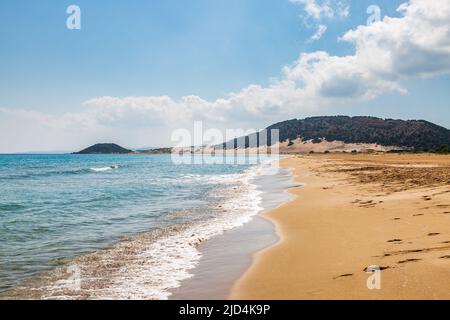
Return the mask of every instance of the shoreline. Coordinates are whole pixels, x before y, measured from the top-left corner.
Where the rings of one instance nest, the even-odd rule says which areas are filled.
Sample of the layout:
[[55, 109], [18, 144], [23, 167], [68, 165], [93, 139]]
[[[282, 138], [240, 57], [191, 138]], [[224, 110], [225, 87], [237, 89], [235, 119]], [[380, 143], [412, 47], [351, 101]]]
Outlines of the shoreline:
[[[217, 185], [219, 188], [208, 188], [209, 192], [205, 197], [205, 205], [186, 210], [176, 210], [161, 216], [161, 221], [168, 224], [120, 237], [103, 247], [96, 247], [76, 255], [61, 258], [46, 270], [23, 280], [18, 285], [2, 291], [0, 298], [33, 299], [104, 299], [112, 297], [118, 299], [146, 299], [163, 300], [169, 297], [174, 288], [178, 288], [180, 283], [191, 278], [192, 271], [195, 270], [202, 255], [197, 248], [202, 248], [213, 239], [218, 238], [224, 234], [233, 234], [234, 230], [256, 217], [261, 210], [259, 191], [256, 184], [249, 182], [261, 174], [268, 174], [273, 165], [264, 165], [234, 170], [230, 172], [215, 167], [218, 172], [210, 175], [183, 173], [185, 179], [192, 181], [201, 177], [200, 186]], [[258, 232], [261, 228], [265, 230], [270, 223], [264, 220], [262, 228], [260, 222], [256, 227], [254, 233], [263, 238], [268, 236], [265, 232]], [[75, 270], [80, 276], [79, 286], [71, 279], [71, 270]], [[232, 280], [227, 281], [227, 286], [247, 268], [251, 261], [249, 260]], [[269, 239], [262, 241], [264, 245], [273, 241], [269, 234]], [[257, 252], [260, 247], [246, 249]], [[101, 172], [95, 172], [98, 177], [105, 174]], [[102, 164], [101, 168], [111, 168]], [[248, 232], [246, 227], [242, 232]]]
[[235, 281], [241, 277], [252, 264], [253, 254], [263, 249], [276, 243], [278, 239], [275, 233], [275, 228], [271, 221], [257, 215], [249, 222], [244, 225], [228, 231], [221, 235], [216, 236], [202, 243], [198, 249], [201, 255], [201, 257], [195, 268], [190, 271], [193, 276], [182, 281], [179, 286], [171, 290], [171, 294], [167, 300], [227, 300]]
[[[275, 165], [268, 162], [238, 176], [246, 187], [233, 187], [233, 197], [221, 204], [236, 204], [224, 209], [234, 213], [223, 217], [229, 225], [237, 217], [244, 222], [210, 237], [200, 238], [189, 230], [179, 229], [177, 234], [193, 240], [188, 246], [192, 268], [185, 269], [181, 282], [162, 283], [165, 299], [186, 300], [246, 299], [250, 300], [287, 299], [323, 300], [330, 299], [449, 299], [450, 295], [446, 281], [450, 274], [450, 157], [427, 154], [414, 155], [364, 154], [313, 154], [282, 157], [275, 172]], [[138, 286], [155, 275], [151, 270], [164, 271], [151, 265], [153, 254], [149, 247], [156, 245], [154, 236], [149, 232], [143, 232], [111, 246], [64, 262], [61, 269], [75, 264], [83, 268], [83, 285], [91, 286], [91, 279], [111, 279], [110, 265], [103, 263], [113, 259], [118, 267], [133, 271], [133, 279], [129, 279], [122, 295], [117, 295], [122, 287], [110, 286], [117, 299], [148, 296], [147, 286]], [[71, 297], [80, 299], [101, 298], [107, 295], [92, 296], [66, 288], [66, 271], [56, 275], [53, 269], [45, 286], [64, 285], [47, 297], [57, 299]], [[382, 290], [368, 290], [366, 283], [372, 274], [365, 272], [366, 267], [377, 265], [381, 268]], [[161, 239], [160, 253], [167, 244], [175, 246], [177, 240], [171, 233]], [[18, 291], [16, 298], [33, 298]], [[172, 270], [181, 270], [175, 260]], [[257, 208], [253, 215], [247, 216], [251, 208]], [[92, 282], [92, 289], [96, 289], [99, 284]], [[117, 279], [121, 280], [121, 274], [117, 273]], [[209, 224], [201, 224], [205, 229]], [[137, 258], [137, 263], [129, 264]]]
[[[288, 192], [289, 188], [297, 185], [290, 169], [279, 167], [277, 172], [273, 174], [262, 173], [254, 178], [252, 182], [260, 193], [262, 210], [249, 221], [243, 225], [216, 236], [201, 244], [198, 249], [201, 254], [201, 258], [198, 264], [191, 272], [194, 276], [181, 282], [180, 286], [172, 290], [168, 300], [206, 300], [227, 299], [235, 282], [239, 279], [252, 264], [254, 254], [265, 248], [277, 243], [278, 237], [275, 226], [271, 220], [265, 218], [264, 214], [292, 200], [293, 196]], [[271, 163], [269, 170], [271, 172], [273, 166]]]
[[[450, 298], [450, 293], [444, 281], [450, 276], [449, 264], [450, 260], [450, 189], [446, 183], [450, 170], [450, 157], [434, 155], [315, 155], [291, 157], [281, 161], [282, 167], [293, 167], [297, 182], [305, 182], [304, 188], [291, 188], [290, 192], [295, 195], [295, 199], [262, 215], [276, 225], [280, 241], [255, 253], [251, 267], [234, 283], [230, 299], [417, 299]], [[381, 266], [381, 290], [368, 290], [367, 280], [373, 273], [365, 273], [365, 268], [372, 265]]]

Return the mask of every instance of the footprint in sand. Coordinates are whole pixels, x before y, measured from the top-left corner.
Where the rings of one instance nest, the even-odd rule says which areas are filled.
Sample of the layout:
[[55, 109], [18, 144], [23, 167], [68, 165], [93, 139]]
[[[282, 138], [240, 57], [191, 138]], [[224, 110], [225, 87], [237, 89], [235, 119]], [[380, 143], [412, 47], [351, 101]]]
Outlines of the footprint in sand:
[[[379, 266], [381, 267], [377, 268], [377, 270], [384, 271], [382, 270], [390, 269], [390, 266]], [[373, 272], [374, 270], [374, 268], [372, 267], [367, 267], [362, 271], [367, 272]]]
[[355, 274], [351, 273], [346, 273], [348, 274], [343, 274], [333, 278], [334, 280], [340, 278], [353, 276]]
[[359, 207], [366, 208], [368, 208], [373, 207], [377, 205], [373, 200], [369, 200], [367, 201], [358, 203], [360, 204]]
[[397, 263], [402, 264], [412, 262], [416, 262], [422, 260], [420, 259], [405, 259], [407, 260], [402, 260], [397, 262]]

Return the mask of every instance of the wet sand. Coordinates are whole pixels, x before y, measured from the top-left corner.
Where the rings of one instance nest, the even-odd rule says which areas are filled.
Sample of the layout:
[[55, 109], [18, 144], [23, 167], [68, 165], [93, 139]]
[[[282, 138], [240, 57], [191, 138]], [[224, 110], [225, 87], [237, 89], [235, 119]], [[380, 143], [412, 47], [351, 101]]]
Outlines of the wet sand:
[[274, 225], [269, 221], [261, 217], [257, 216], [252, 221], [241, 227], [229, 231], [223, 235], [211, 239], [203, 244], [199, 247], [202, 257], [198, 265], [193, 271], [194, 276], [182, 282], [180, 287], [172, 290], [172, 294], [168, 299], [175, 300], [222, 300], [227, 299], [233, 284], [250, 266], [252, 262], [252, 254], [267, 247], [276, 243], [278, 239], [275, 233]]
[[[233, 299], [450, 299], [450, 157], [424, 154], [416, 155], [343, 155], [328, 155], [296, 156], [282, 160], [282, 166], [293, 168], [298, 181], [306, 184], [302, 187], [291, 189], [296, 199], [278, 208], [265, 213], [264, 217], [274, 222], [280, 240], [275, 244], [255, 254], [252, 265], [235, 284], [229, 297]], [[372, 264], [381, 267], [381, 289], [368, 290], [367, 280], [372, 274], [364, 270]]]
[[[229, 231], [222, 235], [213, 238], [201, 244], [198, 248], [202, 255], [201, 259], [198, 265], [192, 272], [194, 276], [182, 282], [180, 287], [173, 290], [170, 299], [179, 300], [205, 300], [226, 299], [229, 295], [234, 282], [250, 267], [254, 253], [274, 244], [278, 241], [274, 225], [271, 221], [260, 216], [255, 216], [249, 223]], [[261, 205], [263, 212], [268, 211], [293, 198], [286, 190], [296, 184], [290, 169], [281, 169], [281, 170], [263, 174], [252, 181], [261, 193]]]

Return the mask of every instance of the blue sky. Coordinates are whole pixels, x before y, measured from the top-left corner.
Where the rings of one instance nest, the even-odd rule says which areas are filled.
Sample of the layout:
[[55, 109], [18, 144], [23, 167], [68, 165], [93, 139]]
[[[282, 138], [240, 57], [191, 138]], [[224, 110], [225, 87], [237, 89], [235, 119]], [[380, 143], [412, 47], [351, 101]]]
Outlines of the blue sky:
[[[373, 1], [342, 1], [349, 9], [349, 15], [317, 18], [309, 16], [303, 4], [285, 0], [155, 0], [150, 1], [122, 0], [109, 1], [91, 0], [59, 1], [51, 0], [0, 1], [0, 107], [9, 111], [19, 110], [39, 114], [40, 118], [82, 113], [92, 107], [87, 101], [101, 97], [150, 97], [167, 96], [174, 100], [193, 95], [208, 101], [215, 101], [254, 85], [269, 87], [275, 79], [283, 78], [282, 67], [293, 65], [301, 53], [324, 51], [330, 55], [340, 57], [355, 54], [355, 44], [337, 40], [348, 31], [366, 23], [367, 17], [366, 9]], [[307, 107], [274, 116], [261, 119], [256, 124], [263, 127], [290, 115], [299, 118], [314, 115], [344, 114], [355, 115], [371, 115], [396, 118], [423, 118], [450, 128], [450, 76], [446, 72], [425, 77], [408, 75], [397, 81], [408, 90], [406, 94], [388, 90], [368, 99], [358, 99], [325, 103], [320, 107]], [[44, 143], [24, 143], [16, 150], [8, 143], [0, 144], [0, 152], [61, 148], [77, 148], [77, 143], [63, 147], [63, 142], [44, 138]], [[66, 25], [66, 7], [76, 3], [81, 9], [82, 30], [67, 30]], [[396, 9], [403, 1], [375, 1], [381, 9], [383, 16], [400, 17]], [[133, 141], [131, 136], [120, 142], [134, 146], [168, 143], [165, 137]], [[94, 128], [88, 129], [79, 144], [95, 142]], [[311, 38], [319, 25], [325, 25], [327, 29], [321, 39], [312, 42]], [[100, 136], [105, 139], [120, 137], [120, 131], [106, 130]], [[5, 120], [0, 123], [0, 132], [13, 126]], [[232, 126], [232, 118], [224, 126]], [[331, 6], [336, 5], [337, 1], [331, 1]]]

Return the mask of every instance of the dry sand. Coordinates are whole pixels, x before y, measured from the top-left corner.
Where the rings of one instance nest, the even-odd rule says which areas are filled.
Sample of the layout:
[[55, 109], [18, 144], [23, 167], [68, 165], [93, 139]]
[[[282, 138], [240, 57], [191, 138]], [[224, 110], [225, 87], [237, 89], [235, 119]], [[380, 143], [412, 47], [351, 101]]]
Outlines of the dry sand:
[[[271, 152], [288, 155], [294, 154], [316, 152], [314, 153], [335, 152], [344, 152], [351, 153], [352, 151], [361, 152], [385, 152], [395, 150], [403, 150], [403, 147], [389, 146], [384, 146], [376, 144], [358, 143], [347, 143], [340, 141], [329, 141], [323, 140], [317, 144], [311, 140], [304, 141], [299, 138], [291, 141], [286, 141], [276, 144], [271, 147], [261, 146], [257, 148], [235, 149], [214, 149], [210, 147], [198, 147], [180, 148], [168, 149], [164, 151], [182, 154], [202, 154], [219, 156], [225, 154], [266, 154]], [[161, 150], [151, 150], [146, 153], [160, 153]]]
[[[230, 298], [237, 299], [450, 299], [450, 157], [434, 155], [331, 155], [296, 156], [282, 160], [282, 166], [294, 168], [297, 180], [307, 185], [290, 190], [298, 197], [294, 200], [264, 215], [275, 223], [280, 240], [277, 244], [256, 254], [251, 267], [235, 284]], [[381, 266], [381, 290], [368, 290], [366, 283], [371, 274], [365, 272], [365, 268], [372, 265]]]

